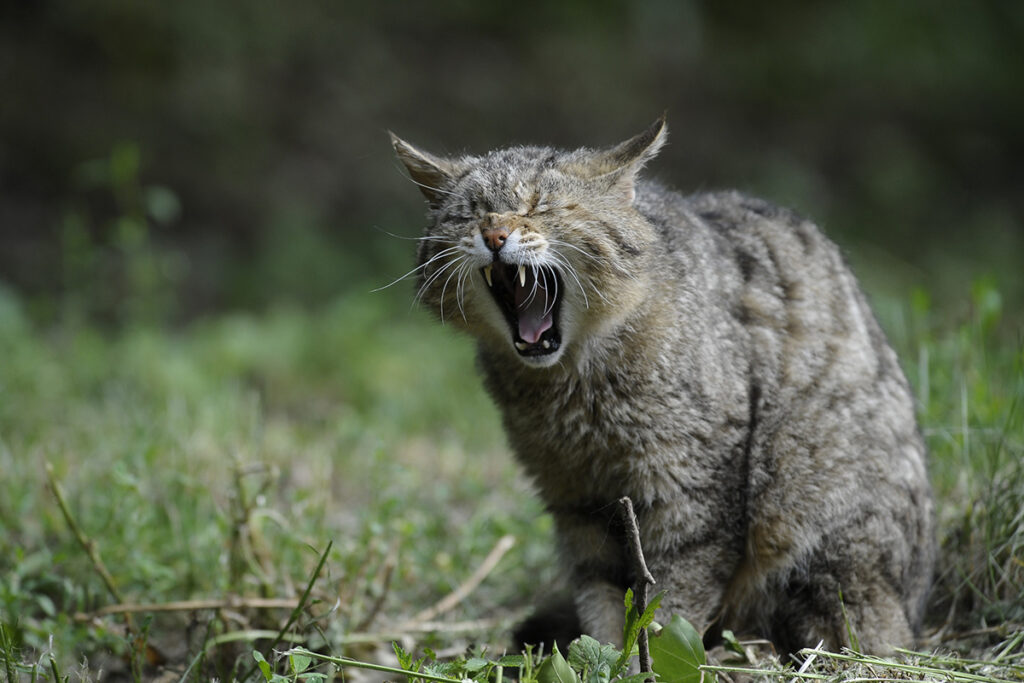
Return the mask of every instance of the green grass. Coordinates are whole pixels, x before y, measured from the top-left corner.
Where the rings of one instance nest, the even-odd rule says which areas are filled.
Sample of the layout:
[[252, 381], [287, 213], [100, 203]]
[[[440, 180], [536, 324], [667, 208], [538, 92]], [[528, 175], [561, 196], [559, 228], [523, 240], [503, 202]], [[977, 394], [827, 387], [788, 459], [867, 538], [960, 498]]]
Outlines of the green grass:
[[[113, 677], [149, 679], [159, 668], [140, 661], [146, 654], [166, 660], [161, 666], [199, 681], [257, 672], [252, 649], [275, 661], [269, 647], [293, 610], [252, 606], [252, 599], [309, 597], [277, 650], [299, 644], [340, 657], [372, 658], [375, 645], [388, 642], [408, 619], [456, 589], [507, 533], [519, 541], [464, 600], [436, 618], [449, 627], [414, 634], [413, 645], [441, 650], [473, 643], [502, 646], [505, 630], [537, 588], [554, 578], [550, 524], [511, 460], [496, 416], [475, 375], [470, 342], [409, 309], [407, 292], [370, 293], [357, 288], [316, 312], [280, 306], [260, 314], [222, 314], [174, 331], [141, 324], [105, 330], [76, 320], [44, 327], [33, 325], [15, 294], [0, 291], [0, 671], [11, 680]], [[1006, 312], [995, 284], [981, 281], [961, 301], [939, 308], [922, 292], [876, 302], [919, 397], [923, 429], [930, 449], [943, 550], [926, 646], [993, 657], [1010, 645], [998, 675], [1019, 678], [1024, 611], [1024, 366], [1019, 321]], [[220, 609], [135, 612], [130, 619], [99, 611], [117, 601], [101, 577], [95, 557], [102, 562], [123, 602], [154, 606], [190, 600], [239, 600]], [[97, 552], [92, 559], [73, 532], [48, 481], [47, 462], [66, 500], [68, 514]], [[464, 632], [451, 625], [479, 618], [489, 622]], [[969, 671], [971, 664], [953, 659], [941, 667]]]

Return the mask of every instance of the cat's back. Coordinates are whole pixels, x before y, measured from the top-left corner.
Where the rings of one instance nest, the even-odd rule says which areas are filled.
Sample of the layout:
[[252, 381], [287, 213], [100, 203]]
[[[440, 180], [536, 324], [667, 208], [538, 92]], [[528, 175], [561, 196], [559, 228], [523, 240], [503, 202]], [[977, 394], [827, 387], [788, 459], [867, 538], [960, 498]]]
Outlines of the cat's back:
[[[659, 245], [655, 268], [660, 279], [687, 281], [687, 286], [704, 288], [738, 335], [746, 339], [754, 377], [766, 390], [774, 386], [800, 391], [817, 384], [856, 384], [883, 374], [900, 384], [904, 383], [895, 358], [853, 274], [838, 247], [815, 224], [794, 211], [736, 191], [710, 192], [684, 196], [651, 182], [638, 191], [637, 208], [659, 233]], [[705, 273], [695, 284], [693, 272]]]

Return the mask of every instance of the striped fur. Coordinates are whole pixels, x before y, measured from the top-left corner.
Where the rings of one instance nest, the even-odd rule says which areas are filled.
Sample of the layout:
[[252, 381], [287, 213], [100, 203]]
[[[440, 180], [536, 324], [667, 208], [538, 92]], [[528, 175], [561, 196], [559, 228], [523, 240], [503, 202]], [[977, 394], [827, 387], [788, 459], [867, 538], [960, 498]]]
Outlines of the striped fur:
[[[666, 140], [662, 119], [641, 134], [609, 150], [515, 147], [472, 158], [440, 159], [393, 137], [394, 147], [429, 201], [429, 223], [419, 253], [420, 297], [432, 311], [478, 339], [478, 359], [487, 389], [500, 408], [511, 446], [555, 520], [559, 545], [583, 630], [607, 642], [621, 639], [623, 590], [632, 583], [612, 503], [625, 494], [634, 500], [649, 565], [665, 595], [661, 612], [682, 614], [702, 630], [717, 624], [745, 632], [759, 631], [788, 651], [815, 644], [850, 645], [848, 624], [865, 650], [878, 652], [912, 644], [933, 568], [932, 504], [922, 443], [907, 382], [852, 273], [837, 248], [816, 226], [789, 211], [735, 192], [683, 196], [637, 176]], [[523, 328], [520, 309], [503, 311], [497, 289], [552, 298], [560, 287], [554, 314], [539, 309]], [[552, 351], [520, 340], [517, 332], [552, 317]], [[481, 229], [506, 225], [510, 236], [498, 253], [483, 243]], [[503, 285], [487, 280], [503, 273]]]

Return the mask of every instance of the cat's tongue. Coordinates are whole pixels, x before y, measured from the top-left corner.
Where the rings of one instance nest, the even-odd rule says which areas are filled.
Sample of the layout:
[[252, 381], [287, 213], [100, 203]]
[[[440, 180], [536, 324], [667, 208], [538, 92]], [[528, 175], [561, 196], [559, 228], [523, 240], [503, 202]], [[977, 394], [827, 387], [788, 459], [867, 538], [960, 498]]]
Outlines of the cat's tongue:
[[515, 285], [515, 304], [518, 315], [518, 330], [520, 338], [528, 344], [533, 344], [540, 340], [541, 335], [552, 326], [552, 308], [548, 303], [546, 290], [540, 282], [535, 282], [536, 288], [523, 286], [517, 281]]

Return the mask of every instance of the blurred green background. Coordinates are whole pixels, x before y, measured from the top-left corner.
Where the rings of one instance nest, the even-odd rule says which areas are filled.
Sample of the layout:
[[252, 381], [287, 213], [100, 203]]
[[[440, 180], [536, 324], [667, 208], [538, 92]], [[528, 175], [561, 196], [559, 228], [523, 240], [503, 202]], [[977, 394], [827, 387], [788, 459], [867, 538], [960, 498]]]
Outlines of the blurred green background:
[[136, 2], [125, 0], [6, 2], [0, 15], [0, 281], [15, 291], [34, 319], [44, 323], [70, 316], [112, 324], [133, 320], [177, 324], [208, 313], [289, 301], [307, 307], [384, 284], [412, 267], [412, 245], [387, 234], [416, 235], [423, 226], [421, 198], [391, 155], [387, 128], [437, 153], [479, 152], [510, 143], [602, 146], [625, 139], [667, 109], [672, 141], [649, 171], [684, 191], [735, 186], [796, 208], [818, 221], [847, 251], [871, 292], [900, 295], [921, 286], [939, 302], [961, 300], [978, 277], [992, 278], [1010, 310], [1019, 310], [1024, 250], [1024, 4], [1016, 2], [727, 3], [668, 0], [487, 3], [483, 2]]
[[[506, 533], [521, 540], [482, 586], [446, 617], [493, 620], [467, 640], [500, 643], [535, 592], [555, 578], [551, 523], [511, 460], [494, 410], [474, 374], [471, 343], [411, 309], [412, 283], [373, 292], [414, 267], [413, 241], [423, 228], [425, 206], [390, 149], [387, 129], [435, 153], [479, 153], [516, 142], [598, 147], [626, 139], [667, 110], [671, 141], [647, 172], [686, 192], [735, 187], [793, 207], [819, 222], [848, 254], [908, 372], [931, 457], [943, 551], [931, 610], [958, 629], [1024, 622], [1024, 501], [1024, 163], [1024, 2], [931, 2], [740, 3], [681, 1], [448, 2], [35, 0], [0, 4], [0, 483], [0, 629], [24, 656], [0, 643], [0, 658], [27, 668], [49, 651], [67, 668], [83, 661], [120, 673], [138, 641], [117, 632], [117, 618], [79, 619], [123, 598], [109, 594], [56, 507], [47, 462], [80, 525], [100, 547], [125, 600], [152, 603], [229, 595], [299, 597], [329, 539], [336, 544], [312, 595], [330, 612], [326, 636], [314, 620], [305, 633], [309, 645], [363, 657], [349, 635], [397, 624], [454, 590]], [[210, 644], [251, 626], [280, 629], [280, 614], [253, 610], [237, 619], [228, 612], [203, 613], [206, 635], [195, 635], [190, 614], [157, 613], [149, 633], [173, 665], [225, 680], [252, 663], [250, 645]], [[424, 643], [449, 646], [458, 637], [424, 633]]]

